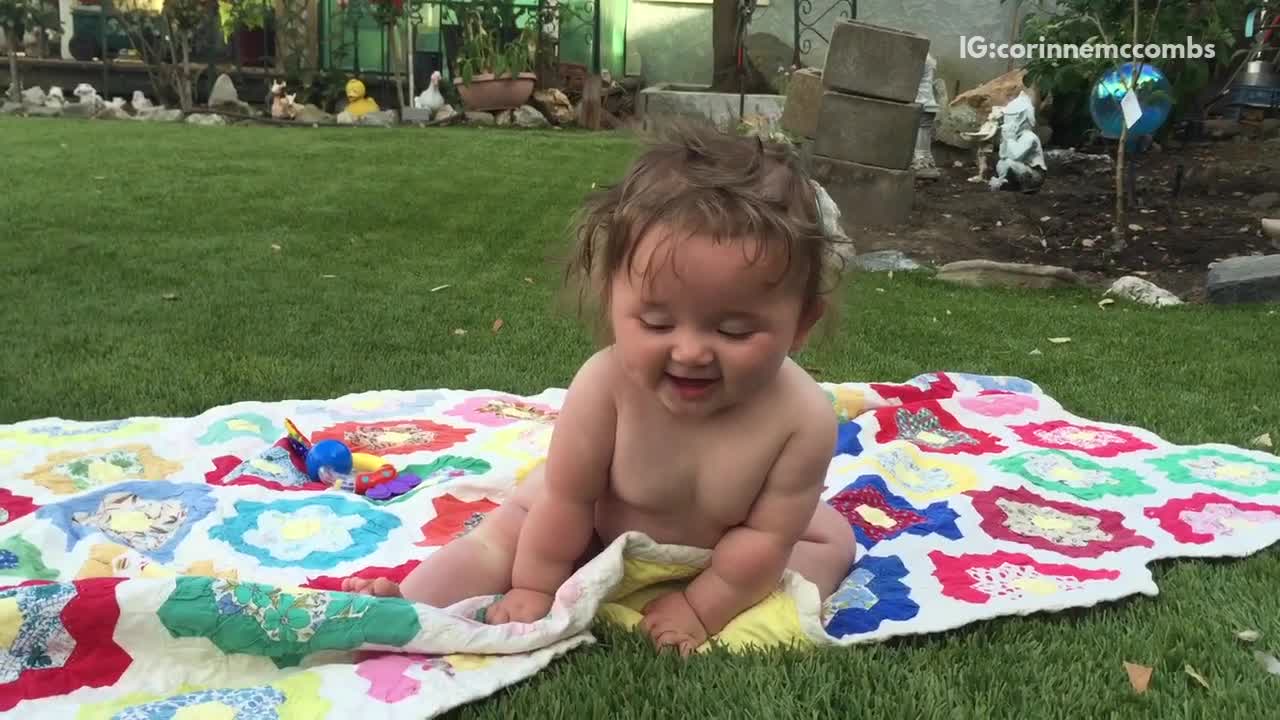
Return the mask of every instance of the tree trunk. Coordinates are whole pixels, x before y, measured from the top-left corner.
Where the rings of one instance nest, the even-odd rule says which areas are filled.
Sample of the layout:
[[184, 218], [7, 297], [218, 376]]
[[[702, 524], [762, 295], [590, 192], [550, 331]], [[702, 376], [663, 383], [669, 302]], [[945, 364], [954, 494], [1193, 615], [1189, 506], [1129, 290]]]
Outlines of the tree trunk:
[[179, 38], [182, 55], [181, 64], [176, 74], [177, 80], [177, 88], [179, 96], [179, 103], [183, 113], [190, 114], [194, 105], [192, 75], [190, 67], [190, 37], [183, 32]]
[[386, 32], [388, 43], [389, 65], [388, 69], [392, 72], [396, 89], [396, 99], [399, 107], [403, 109], [410, 106], [405, 98], [404, 83], [402, 79], [401, 70], [402, 57], [399, 51], [398, 28], [394, 21], [386, 26]]
[[15, 102], [21, 102], [21, 89], [20, 80], [18, 72], [17, 51], [17, 37], [13, 28], [7, 27], [3, 29], [8, 50], [9, 64], [9, 75], [10, 79], [9, 94], [10, 99]]
[[716, 92], [738, 92], [738, 81], [736, 75], [736, 66], [737, 0], [713, 0], [712, 17], [713, 74], [711, 91]]

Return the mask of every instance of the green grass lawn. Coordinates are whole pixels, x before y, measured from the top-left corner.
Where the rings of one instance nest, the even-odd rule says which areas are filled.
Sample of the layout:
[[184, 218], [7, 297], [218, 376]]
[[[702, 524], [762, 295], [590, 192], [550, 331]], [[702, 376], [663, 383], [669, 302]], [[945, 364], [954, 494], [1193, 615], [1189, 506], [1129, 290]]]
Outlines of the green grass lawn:
[[[0, 424], [44, 416], [85, 419], [192, 414], [233, 401], [324, 398], [371, 389], [449, 387], [530, 393], [565, 384], [591, 347], [588, 334], [557, 301], [568, 216], [592, 183], [612, 181], [635, 151], [627, 139], [602, 135], [455, 128], [411, 131], [222, 128], [0, 119], [0, 219], [0, 324], [7, 337], [0, 359]], [[1162, 594], [1087, 610], [978, 623], [956, 632], [841, 650], [698, 659], [687, 664], [651, 653], [636, 637], [605, 630], [601, 644], [558, 661], [533, 679], [456, 712], [457, 717], [762, 717], [1006, 718], [1273, 717], [1280, 702], [1280, 677], [1267, 676], [1233, 635], [1237, 629], [1259, 629], [1263, 648], [1280, 655], [1280, 553], [1269, 551], [1241, 561], [1163, 562], [1154, 569]], [[843, 295], [843, 316], [832, 337], [800, 358], [823, 381], [893, 381], [935, 369], [1011, 374], [1033, 379], [1078, 415], [1146, 427], [1177, 443], [1215, 441], [1243, 445], [1264, 431], [1280, 440], [1280, 313], [1273, 308], [1099, 308], [1090, 292], [1016, 293], [947, 288], [921, 276], [858, 277]], [[1121, 664], [1126, 660], [1156, 667], [1150, 693], [1134, 697]], [[1208, 691], [1183, 674], [1189, 663], [1210, 681]]]

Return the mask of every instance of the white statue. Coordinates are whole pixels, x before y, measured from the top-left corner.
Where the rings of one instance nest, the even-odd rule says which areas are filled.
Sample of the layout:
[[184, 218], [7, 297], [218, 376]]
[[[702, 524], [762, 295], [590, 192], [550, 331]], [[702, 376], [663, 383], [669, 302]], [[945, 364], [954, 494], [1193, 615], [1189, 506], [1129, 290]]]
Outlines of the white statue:
[[101, 107], [105, 104], [93, 86], [87, 83], [79, 83], [72, 93], [78, 98], [79, 103], [91, 105], [95, 108]]
[[987, 180], [988, 158], [994, 148], [992, 140], [996, 135], [1000, 127], [1000, 120], [1002, 116], [1003, 106], [997, 106], [992, 108], [987, 118], [976, 131], [960, 133], [962, 137], [975, 143], [975, 152], [976, 174], [966, 179], [972, 183], [984, 182]]
[[933, 179], [941, 176], [937, 168], [932, 153], [932, 147], [934, 120], [939, 108], [934, 91], [934, 78], [938, 61], [928, 53], [915, 101], [923, 107], [918, 128], [915, 149], [911, 167], [915, 172], [916, 177]]
[[1024, 92], [1004, 107], [1001, 122], [1001, 138], [995, 176], [988, 182], [992, 190], [1006, 188], [1026, 192], [1035, 191], [1042, 185], [1047, 168], [1040, 140], [1035, 131], [1035, 111], [1030, 97]]

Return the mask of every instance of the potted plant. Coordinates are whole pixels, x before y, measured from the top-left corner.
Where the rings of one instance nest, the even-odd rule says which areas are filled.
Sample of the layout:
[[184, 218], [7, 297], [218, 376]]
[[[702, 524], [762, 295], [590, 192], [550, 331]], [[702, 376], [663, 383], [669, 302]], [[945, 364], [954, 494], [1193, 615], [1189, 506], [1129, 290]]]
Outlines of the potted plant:
[[500, 43], [497, 33], [485, 28], [479, 13], [472, 11], [466, 15], [463, 25], [463, 45], [457, 61], [458, 74], [452, 80], [461, 98], [464, 108], [471, 111], [496, 111], [518, 108], [527, 102], [533, 91], [537, 75], [533, 71], [529, 48], [530, 28], [526, 28], [512, 42]]

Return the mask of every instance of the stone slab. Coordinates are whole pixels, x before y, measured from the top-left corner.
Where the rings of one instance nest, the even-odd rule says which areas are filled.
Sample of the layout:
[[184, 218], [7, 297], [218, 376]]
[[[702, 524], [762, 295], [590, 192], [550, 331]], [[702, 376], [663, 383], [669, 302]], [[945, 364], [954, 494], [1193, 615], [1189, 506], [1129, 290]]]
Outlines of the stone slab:
[[1212, 302], [1221, 304], [1255, 302], [1271, 302], [1280, 301], [1280, 253], [1262, 256], [1248, 256], [1232, 258], [1214, 264], [1209, 270], [1207, 282], [1208, 299]]
[[892, 102], [834, 92], [825, 92], [822, 99], [814, 148], [815, 154], [859, 164], [903, 171], [909, 167], [913, 156], [922, 109], [919, 104]]
[[824, 93], [821, 71], [813, 68], [804, 68], [793, 73], [788, 88], [781, 121], [782, 129], [803, 137], [812, 138], [817, 136], [818, 119]]
[[914, 101], [923, 74], [930, 43], [929, 38], [916, 33], [850, 20], [837, 20], [834, 25], [822, 75], [824, 86], [828, 89], [904, 103]]
[[1080, 286], [1084, 284], [1083, 280], [1071, 270], [1063, 267], [1020, 263], [1010, 263], [985, 260], [967, 260], [949, 263], [939, 268], [936, 278], [944, 281], [977, 287], [998, 287], [1040, 289], [1050, 289]]
[[[733, 129], [738, 125], [740, 97], [737, 93], [722, 93], [710, 92], [708, 87], [670, 83], [663, 83], [643, 89], [638, 102], [643, 125], [647, 130], [653, 122], [674, 117], [708, 121], [720, 129]], [[786, 96], [773, 94], [746, 94], [744, 100], [743, 116], [758, 116], [768, 125], [776, 126], [783, 113]]]
[[909, 170], [894, 170], [858, 164], [810, 152], [807, 159], [813, 178], [822, 185], [840, 210], [841, 224], [848, 235], [856, 240], [860, 228], [898, 226], [906, 222], [912, 210], [914, 199], [914, 173]]

